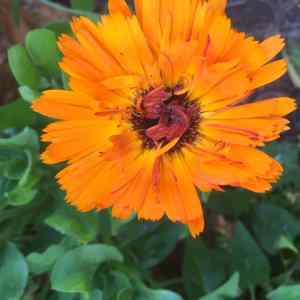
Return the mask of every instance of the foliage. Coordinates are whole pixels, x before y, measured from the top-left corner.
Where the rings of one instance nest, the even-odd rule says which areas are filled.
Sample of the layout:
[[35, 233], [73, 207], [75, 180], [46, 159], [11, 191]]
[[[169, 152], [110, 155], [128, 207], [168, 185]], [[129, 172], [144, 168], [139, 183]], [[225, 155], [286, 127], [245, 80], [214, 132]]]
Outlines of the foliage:
[[[9, 51], [9, 64], [19, 86], [20, 99], [0, 108], [0, 239], [0, 282], [1, 300], [151, 300], [215, 300], [244, 299], [295, 300], [300, 299], [300, 258], [299, 254], [300, 214], [299, 196], [300, 192], [299, 146], [297, 142], [276, 142], [266, 149], [285, 166], [285, 174], [271, 193], [260, 195], [239, 190], [228, 190], [224, 193], [211, 193], [205, 207], [207, 223], [207, 232], [198, 239], [192, 240], [183, 226], [165, 220], [153, 223], [138, 220], [134, 217], [125, 221], [114, 220], [109, 211], [102, 212], [80, 213], [65, 204], [64, 196], [53, 179], [57, 168], [43, 165], [39, 159], [39, 151], [45, 146], [39, 142], [38, 136], [48, 120], [37, 115], [30, 110], [30, 103], [46, 88], [66, 87], [66, 79], [57, 66], [60, 56], [55, 40], [58, 33], [70, 31], [68, 25], [60, 22], [51, 24], [46, 28], [36, 29], [27, 34], [24, 44], [12, 47]], [[69, 11], [77, 13], [82, 9], [87, 16], [94, 7], [95, 1], [73, 1]]]

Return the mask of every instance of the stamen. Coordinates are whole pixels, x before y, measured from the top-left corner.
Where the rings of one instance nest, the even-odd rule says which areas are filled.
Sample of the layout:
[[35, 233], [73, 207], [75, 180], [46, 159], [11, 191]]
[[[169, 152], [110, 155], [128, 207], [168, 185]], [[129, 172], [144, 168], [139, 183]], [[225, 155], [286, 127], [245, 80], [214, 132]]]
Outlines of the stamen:
[[167, 144], [171, 141], [178, 139], [177, 144], [168, 152], [176, 151], [183, 145], [187, 143], [193, 143], [198, 136], [198, 127], [200, 118], [199, 107], [196, 103], [187, 99], [187, 94], [176, 95], [177, 87], [171, 88], [158, 87], [142, 95], [136, 102], [136, 106], [132, 108], [131, 119], [134, 128], [138, 133], [142, 140], [145, 148], [152, 148]]

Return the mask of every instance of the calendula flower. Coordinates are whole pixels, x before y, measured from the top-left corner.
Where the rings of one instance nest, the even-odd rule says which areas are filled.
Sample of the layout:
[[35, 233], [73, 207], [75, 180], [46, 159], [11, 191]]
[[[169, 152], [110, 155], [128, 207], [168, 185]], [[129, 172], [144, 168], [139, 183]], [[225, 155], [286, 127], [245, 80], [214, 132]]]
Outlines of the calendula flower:
[[284, 42], [280, 36], [272, 36], [261, 43], [233, 29], [230, 20], [225, 14], [226, 0], [135, 0], [135, 13], [131, 11], [124, 0], [109, 0], [109, 15], [102, 16], [99, 22], [95, 23], [84, 17], [76, 18], [71, 22], [74, 38], [66, 35], [60, 37], [58, 44], [64, 56], [60, 66], [70, 77], [70, 90], [48, 90], [32, 105], [35, 111], [58, 120], [46, 127], [42, 140], [51, 143], [42, 155], [43, 162], [51, 164], [67, 161], [69, 165], [57, 175], [58, 182], [67, 193], [67, 201], [82, 211], [99, 210], [111, 207], [113, 216], [126, 219], [135, 211], [140, 219], [157, 220], [166, 215], [171, 221], [185, 223], [194, 237], [204, 229], [204, 218], [197, 190], [205, 192], [213, 190], [222, 191], [226, 186], [242, 188], [261, 193], [271, 189], [271, 184], [276, 181], [283, 171], [279, 163], [258, 149], [266, 143], [277, 139], [280, 133], [289, 129], [288, 120], [283, 117], [296, 109], [294, 100], [284, 97], [263, 100], [253, 103], [247, 102], [247, 98], [256, 89], [276, 80], [286, 72], [286, 63], [283, 59], [270, 62], [283, 48]]

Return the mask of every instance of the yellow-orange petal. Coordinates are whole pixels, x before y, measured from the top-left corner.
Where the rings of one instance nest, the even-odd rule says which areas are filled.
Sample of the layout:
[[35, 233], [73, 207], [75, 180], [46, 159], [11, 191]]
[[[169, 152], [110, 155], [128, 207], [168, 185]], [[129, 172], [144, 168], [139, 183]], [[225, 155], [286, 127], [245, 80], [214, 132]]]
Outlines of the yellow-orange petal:
[[263, 118], [267, 119], [270, 118], [284, 116], [292, 112], [296, 109], [296, 102], [294, 99], [286, 97], [279, 97], [275, 98], [267, 99], [248, 104], [240, 105], [232, 107], [227, 108], [227, 109], [211, 113], [203, 114], [203, 117], [206, 119], [220, 120], [225, 119], [240, 119]]
[[[47, 142], [52, 142], [46, 149], [42, 156], [42, 157], [46, 163], [56, 163], [68, 160], [77, 160], [91, 153], [104, 151], [107, 147], [111, 145], [110, 137], [118, 133], [121, 129], [117, 120], [114, 121], [109, 119], [99, 118], [95, 119], [80, 121], [66, 121], [56, 122], [49, 125], [44, 130], [45, 133], [42, 135], [42, 139]], [[98, 133], [102, 131], [102, 135]]]
[[262, 47], [267, 57], [267, 61], [271, 60], [273, 58], [284, 48], [285, 44], [284, 40], [280, 35], [277, 35], [270, 37], [265, 40], [261, 43], [261, 47]]
[[[92, 98], [96, 100], [91, 105], [96, 112], [100, 110], [114, 109], [118, 108], [119, 109], [125, 109], [131, 105], [131, 101], [134, 96], [134, 89], [130, 88], [117, 89], [109, 88], [104, 86], [98, 82], [89, 81], [89, 80], [78, 79], [73, 77], [70, 80], [69, 84], [73, 91], [77, 93], [78, 95], [83, 94], [87, 95]], [[113, 81], [109, 81], [114, 85], [115, 84]]]
[[199, 218], [188, 222], [187, 225], [191, 234], [193, 238], [195, 238], [201, 234], [203, 232], [204, 228], [204, 222], [202, 218]]
[[285, 74], [287, 70], [287, 62], [283, 59], [268, 64], [263, 66], [254, 73], [252, 78], [251, 89], [255, 89], [270, 83], [276, 80]]
[[[275, 182], [278, 179], [282, 172], [282, 168], [279, 163], [264, 153], [253, 148], [243, 146], [233, 145], [227, 148], [227, 150], [213, 153], [213, 152], [208, 153], [210, 158], [209, 161], [205, 161], [202, 157], [206, 155], [205, 149], [196, 149], [193, 151], [185, 151], [185, 160], [191, 171], [194, 174], [201, 178], [205, 182], [219, 186], [225, 186], [242, 187], [257, 192], [263, 192], [268, 191], [271, 187], [271, 183]], [[194, 167], [197, 166], [198, 170]]]
[[[141, 167], [141, 161], [135, 162], [135, 159], [140, 152], [139, 144], [130, 132], [122, 132], [111, 139], [112, 145], [101, 152], [96, 151], [84, 156], [79, 160], [73, 161], [63, 170], [57, 176], [59, 182], [61, 186], [67, 193], [67, 197], [68, 201], [83, 211], [95, 208], [99, 210], [110, 207], [118, 200], [113, 197], [120, 188], [129, 184], [136, 175], [136, 171]], [[133, 167], [130, 170], [126, 167], [129, 165]], [[120, 148], [121, 144], [125, 147]], [[85, 171], [89, 174], [84, 175]]]
[[231, 35], [231, 22], [229, 18], [223, 15], [220, 15], [215, 18], [213, 23], [208, 34], [209, 36], [210, 41], [208, 47], [208, 52], [207, 54], [209, 62], [216, 62], [223, 52], [226, 46], [227, 42]]
[[119, 13], [123, 14], [125, 16], [131, 16], [132, 14], [125, 0], [109, 0], [108, 3], [109, 12], [110, 14]]
[[94, 112], [92, 108], [96, 101], [92, 98], [84, 94], [76, 93], [72, 91], [56, 90], [48, 90], [42, 94], [42, 96], [33, 102], [32, 105], [33, 110], [42, 114], [56, 119], [67, 120], [84, 120], [95, 119]]
[[218, 120], [210, 120], [202, 121], [201, 126], [201, 132], [205, 135], [213, 140], [220, 141], [225, 141], [230, 144], [251, 145], [263, 145], [267, 141], [271, 141], [278, 138], [279, 134], [289, 129], [288, 125], [289, 121], [283, 118], [278, 118], [274, 118], [264, 119], [255, 118], [251, 119]]
[[[59, 38], [58, 45], [64, 56], [60, 66], [64, 71], [72, 77], [83, 79], [87, 79], [91, 81], [99, 81], [108, 76], [124, 74], [124, 71], [117, 61], [113, 58], [111, 54], [107, 52], [99, 42], [98, 31], [96, 25], [86, 18], [80, 17], [82, 18], [74, 18], [72, 22], [72, 27], [75, 34], [76, 34], [77, 40], [66, 35], [63, 35]], [[95, 52], [98, 55], [95, 57]]]
[[283, 170], [281, 166], [277, 161], [273, 159], [268, 155], [261, 151], [252, 148], [235, 145], [235, 146], [231, 147], [229, 151], [227, 152], [226, 157], [230, 160], [236, 161], [244, 164], [247, 169], [248, 167], [250, 172], [255, 172], [256, 176], [271, 182], [275, 181], [281, 174]]
[[249, 93], [250, 86], [250, 82], [246, 75], [242, 71], [234, 74], [230, 76], [210, 90], [207, 94], [203, 95], [199, 100], [200, 104], [202, 108], [203, 112], [210, 112], [225, 108], [229, 106], [232, 106], [242, 101]]
[[211, 8], [216, 11], [222, 13], [224, 13], [227, 3], [227, 0], [209, 0], [208, 2]]
[[174, 178], [175, 182], [174, 193], [175, 197], [174, 201], [181, 202], [182, 204], [182, 217], [179, 221], [185, 224], [192, 224], [197, 220], [198, 226], [191, 227], [194, 237], [204, 230], [204, 217], [202, 208], [200, 200], [197, 192], [193, 184], [193, 180], [191, 174], [188, 169], [183, 159], [179, 156], [175, 155], [171, 161], [172, 170], [170, 170], [171, 174]]

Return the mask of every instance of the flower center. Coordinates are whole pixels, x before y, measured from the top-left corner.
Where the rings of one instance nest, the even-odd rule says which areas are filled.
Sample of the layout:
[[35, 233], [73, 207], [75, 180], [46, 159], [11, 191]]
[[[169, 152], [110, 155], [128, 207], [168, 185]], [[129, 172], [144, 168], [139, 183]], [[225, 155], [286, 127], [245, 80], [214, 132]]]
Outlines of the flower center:
[[184, 144], [194, 142], [198, 135], [198, 128], [200, 117], [200, 110], [196, 102], [188, 100], [186, 94], [180, 95], [175, 95], [176, 89], [167, 89], [163, 87], [159, 87], [145, 93], [136, 101], [136, 105], [132, 108], [131, 119], [134, 128], [138, 133], [143, 142], [144, 148], [153, 148], [159, 145], [164, 145], [177, 138], [179, 139], [177, 144], [174, 150], [178, 150]]

